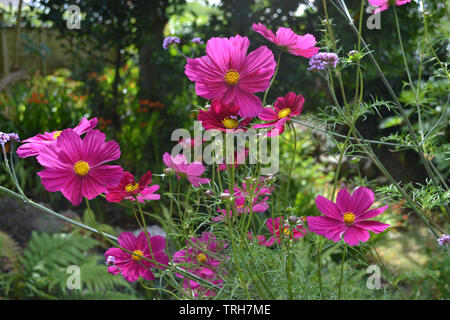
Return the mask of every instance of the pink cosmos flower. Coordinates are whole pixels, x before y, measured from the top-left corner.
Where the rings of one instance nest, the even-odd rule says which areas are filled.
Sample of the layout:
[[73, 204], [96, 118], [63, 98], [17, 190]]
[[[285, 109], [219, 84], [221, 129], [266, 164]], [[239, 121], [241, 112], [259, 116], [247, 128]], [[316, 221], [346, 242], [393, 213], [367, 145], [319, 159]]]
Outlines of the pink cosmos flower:
[[[227, 243], [222, 241], [217, 240], [216, 236], [209, 232], [203, 232], [200, 238], [193, 237], [190, 239], [192, 243], [186, 242], [188, 248], [177, 251], [173, 256], [173, 262], [179, 265], [179, 267], [199, 277], [208, 281], [209, 283], [220, 286], [223, 281], [219, 275], [226, 273], [221, 266], [226, 256], [224, 256], [224, 251], [227, 247]], [[194, 294], [195, 297], [202, 296], [215, 296], [215, 291], [207, 287], [203, 284], [191, 279], [187, 279], [183, 274], [177, 274], [175, 275], [181, 278], [185, 278], [183, 286], [186, 291]]]
[[208, 40], [206, 46], [206, 56], [193, 59], [187, 59], [187, 63], [185, 67], [185, 74], [192, 81], [196, 83], [195, 89], [197, 95], [201, 96], [207, 99], [220, 99], [226, 104], [234, 103], [240, 107], [238, 114], [243, 118], [250, 118], [258, 115], [262, 108], [262, 101], [252, 93], [264, 91], [269, 87], [271, 78], [274, 73], [276, 64], [272, 52], [265, 46], [260, 47], [247, 55], [247, 50], [250, 43], [249, 38], [238, 36], [227, 38], [221, 38], [215, 37]]
[[118, 186], [112, 187], [108, 187], [106, 190], [106, 200], [110, 202], [120, 202], [124, 199], [127, 199], [133, 201], [136, 199], [143, 204], [147, 200], [160, 200], [160, 195], [154, 193], [159, 189], [159, 185], [151, 185], [149, 188], [148, 185], [151, 184], [152, 173], [149, 170], [144, 176], [142, 176], [139, 182], [135, 182], [133, 175], [129, 172], [125, 172]]
[[[252, 207], [252, 212], [262, 213], [266, 211], [269, 207], [267, 201], [271, 193], [270, 189], [264, 186], [256, 185], [252, 187], [248, 187], [244, 181], [242, 184], [242, 188], [235, 187], [233, 197], [233, 207], [237, 215], [244, 213], [249, 213]], [[227, 213], [225, 209], [218, 209], [217, 212], [222, 213], [218, 216], [212, 218], [212, 221], [222, 221], [227, 217]], [[253, 202], [250, 206], [249, 201], [251, 193], [253, 193]], [[228, 216], [231, 217], [231, 212], [229, 212]], [[224, 191], [227, 193], [230, 191], [226, 190]]]
[[185, 155], [183, 154], [179, 154], [173, 157], [167, 152], [163, 155], [163, 160], [166, 166], [174, 170], [178, 180], [182, 177], [184, 177], [195, 187], [199, 187], [201, 184], [208, 183], [211, 179], [198, 177], [206, 170], [202, 163], [196, 161], [189, 164]]
[[105, 134], [97, 130], [91, 130], [87, 132], [83, 141], [78, 134], [72, 129], [66, 129], [62, 131], [55, 144], [47, 145], [42, 148], [37, 158], [38, 162], [46, 168], [38, 173], [41, 178], [42, 183], [47, 191], [52, 192], [60, 191], [73, 205], [77, 205], [81, 202], [83, 197], [90, 199], [94, 198], [105, 191], [107, 187], [117, 186], [121, 180], [123, 174], [123, 170], [120, 166], [114, 165], [105, 165], [104, 163], [118, 159], [121, 153], [119, 146], [116, 142], [112, 141], [105, 142]]
[[411, 0], [369, 0], [369, 3], [373, 6], [375, 6], [379, 8], [374, 11], [375, 14], [388, 9], [390, 5], [393, 5], [400, 6], [411, 2]]
[[[19, 157], [24, 158], [32, 156], [37, 156], [40, 152], [43, 147], [47, 145], [54, 145], [57, 139], [60, 135], [62, 131], [55, 131], [51, 132], [46, 132], [43, 134], [39, 134], [23, 141], [23, 143], [16, 151]], [[83, 118], [79, 124], [74, 128], [73, 127], [74, 132], [80, 135], [92, 129], [97, 126], [98, 121], [96, 117], [90, 120]]]
[[289, 92], [286, 96], [282, 97], [278, 97], [274, 105], [274, 109], [268, 107], [263, 109], [263, 111], [257, 116], [262, 120], [267, 121], [271, 121], [267, 123], [254, 125], [253, 128], [260, 128], [273, 127], [267, 134], [268, 137], [273, 137], [278, 135], [284, 132], [285, 124], [290, 121], [293, 116], [297, 116], [301, 114], [303, 106], [305, 100], [302, 95], [297, 95], [293, 92]]
[[314, 36], [310, 34], [303, 35], [298, 35], [289, 28], [280, 27], [275, 34], [265, 26], [260, 23], [256, 24], [253, 24], [252, 27], [254, 31], [259, 33], [263, 36], [268, 40], [281, 47], [285, 47], [289, 53], [297, 56], [301, 56], [309, 58], [318, 52], [320, 48], [313, 46], [316, 44], [316, 40]]
[[119, 248], [111, 248], [105, 252], [105, 258], [108, 264], [108, 272], [109, 272], [115, 275], [120, 272], [127, 281], [132, 282], [137, 281], [141, 277], [147, 280], [154, 280], [155, 276], [151, 271], [151, 267], [157, 267], [156, 263], [140, 258], [143, 257], [155, 261], [162, 265], [158, 265], [159, 269], [164, 269], [169, 264], [169, 259], [167, 255], [164, 251], [166, 244], [164, 237], [160, 236], [149, 236], [150, 242], [150, 247], [145, 232], [141, 232], [137, 238], [130, 232], [124, 232], [119, 235], [118, 240], [119, 245], [125, 249], [126, 249], [141, 257], [133, 255]]
[[367, 220], [376, 216], [385, 211], [388, 206], [381, 207], [376, 209], [368, 210], [374, 202], [374, 193], [370, 189], [363, 187], [358, 187], [351, 196], [345, 188], [340, 190], [337, 196], [335, 203], [322, 196], [318, 196], [315, 201], [318, 209], [325, 215], [316, 217], [309, 216], [307, 219], [309, 230], [336, 242], [343, 238], [344, 241], [351, 246], [358, 245], [360, 241], [365, 243], [369, 238], [369, 231], [379, 233], [385, 230], [389, 225], [377, 221]]
[[268, 218], [266, 222], [266, 226], [267, 226], [270, 232], [276, 239], [280, 245], [282, 237], [289, 239], [291, 238], [295, 240], [300, 238], [304, 236], [308, 231], [301, 225], [290, 226], [288, 222], [280, 223], [280, 217], [274, 218]]
[[270, 237], [268, 240], [264, 235], [256, 235], [256, 239], [254, 239], [254, 237], [252, 233], [250, 232], [247, 233], [247, 238], [249, 238], [251, 244], [253, 244], [255, 241], [256, 240], [258, 244], [266, 247], [270, 247], [275, 243], [275, 239], [274, 237]]
[[216, 99], [212, 101], [209, 111], [200, 110], [198, 115], [198, 119], [206, 130], [212, 129], [219, 130], [225, 132], [229, 131], [233, 131], [237, 129], [243, 129], [247, 127], [252, 120], [248, 118], [240, 120], [238, 116], [239, 106], [233, 103], [228, 104]]

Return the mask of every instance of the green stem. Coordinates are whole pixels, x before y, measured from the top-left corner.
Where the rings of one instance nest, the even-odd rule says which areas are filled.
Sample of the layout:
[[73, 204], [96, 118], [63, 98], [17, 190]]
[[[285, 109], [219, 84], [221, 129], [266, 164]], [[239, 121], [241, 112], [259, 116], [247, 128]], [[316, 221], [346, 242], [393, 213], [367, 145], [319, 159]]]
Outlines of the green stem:
[[294, 139], [294, 148], [292, 157], [291, 162], [289, 168], [288, 175], [288, 179], [286, 191], [286, 204], [289, 205], [289, 198], [290, 184], [292, 177], [291, 178], [293, 166], [295, 161], [297, 146], [297, 136], [296, 132], [295, 127], [292, 123], [293, 122], [289, 122], [289, 126], [291, 127], [293, 133]]
[[347, 246], [344, 242], [344, 248], [342, 258], [341, 268], [340, 275], [339, 285], [338, 294], [338, 300], [342, 299], [341, 298], [341, 290], [343, 277], [344, 267], [346, 253], [347, 247]]
[[317, 244], [317, 259], [318, 275], [319, 287], [321, 299], [324, 299], [325, 297], [323, 293], [322, 278], [321, 259], [321, 252], [322, 248], [321, 246], [320, 239]]
[[271, 79], [269, 87], [266, 90], [263, 97], [263, 101], [262, 103], [264, 108], [266, 105], [266, 98], [269, 91], [275, 79], [278, 72], [280, 62], [280, 58], [282, 53], [282, 51], [280, 51], [279, 55], [278, 55], [276, 67], [274, 74]]

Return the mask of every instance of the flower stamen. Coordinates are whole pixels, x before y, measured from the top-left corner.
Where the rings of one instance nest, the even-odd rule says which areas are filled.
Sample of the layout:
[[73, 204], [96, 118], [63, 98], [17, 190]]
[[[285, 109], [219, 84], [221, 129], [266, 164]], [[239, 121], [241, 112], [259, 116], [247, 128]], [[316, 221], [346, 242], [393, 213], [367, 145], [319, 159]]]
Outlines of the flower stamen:
[[[133, 253], [140, 256], [143, 256], [143, 251], [139, 250], [134, 250]], [[139, 261], [143, 258], [133, 255], [132, 254], [132, 259], [136, 261]]]
[[199, 253], [196, 257], [198, 262], [203, 263], [207, 262], [207, 258], [205, 254], [203, 253]]
[[283, 109], [278, 112], [278, 117], [281, 119], [286, 117], [290, 115], [291, 111], [291, 108], [285, 108]]
[[130, 192], [132, 192], [138, 189], [139, 189], [139, 183], [130, 183], [126, 185], [125, 190], [125, 191], [129, 193]]
[[227, 71], [224, 77], [226, 83], [230, 85], [236, 85], [238, 82], [240, 78], [240, 76], [238, 72], [234, 69], [231, 69]]
[[74, 165], [73, 169], [76, 174], [80, 176], [86, 176], [88, 173], [90, 169], [90, 167], [88, 163], [84, 161], [80, 160]]
[[351, 212], [347, 212], [343, 215], [343, 219], [346, 225], [348, 225], [348, 226], [353, 224], [355, 220], [355, 215]]
[[222, 119], [222, 124], [228, 129], [233, 129], [237, 127], [238, 125], [238, 121], [235, 119], [229, 117]]

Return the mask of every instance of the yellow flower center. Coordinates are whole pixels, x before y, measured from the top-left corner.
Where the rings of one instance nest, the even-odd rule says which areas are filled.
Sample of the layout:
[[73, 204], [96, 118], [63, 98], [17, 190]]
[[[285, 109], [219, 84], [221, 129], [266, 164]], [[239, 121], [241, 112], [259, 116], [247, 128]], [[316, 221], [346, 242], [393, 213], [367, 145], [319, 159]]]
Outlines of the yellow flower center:
[[234, 119], [227, 117], [222, 120], [222, 124], [228, 129], [233, 129], [237, 127], [238, 125], [238, 121], [235, 119]]
[[197, 258], [198, 262], [203, 263], [205, 263], [207, 260], [207, 258], [205, 254], [203, 253], [199, 253], [196, 258]]
[[291, 108], [285, 108], [283, 109], [278, 112], [278, 116], [280, 119], [289, 116], [291, 112]]
[[88, 173], [90, 169], [89, 165], [87, 162], [79, 160], [74, 166], [73, 169], [76, 174], [80, 176], [86, 176]]
[[289, 236], [291, 232], [289, 227], [285, 226], [287, 227], [284, 227], [283, 232], [285, 236]]
[[238, 82], [240, 78], [240, 77], [239, 73], [235, 70], [233, 69], [231, 69], [227, 71], [224, 77], [226, 83], [230, 85], [236, 85]]
[[62, 131], [57, 131], [55, 133], [54, 131], [53, 137], [55, 141], [60, 135], [61, 135]]
[[131, 183], [126, 185], [125, 190], [127, 192], [132, 192], [138, 189], [139, 187], [139, 183]]
[[[134, 250], [133, 253], [140, 256], [143, 256], [143, 252], [140, 250]], [[132, 259], [136, 261], [139, 261], [143, 258], [133, 255], [132, 254]]]
[[355, 215], [351, 212], [348, 212], [343, 215], [343, 219], [346, 225], [352, 225], [354, 223], [355, 219]]

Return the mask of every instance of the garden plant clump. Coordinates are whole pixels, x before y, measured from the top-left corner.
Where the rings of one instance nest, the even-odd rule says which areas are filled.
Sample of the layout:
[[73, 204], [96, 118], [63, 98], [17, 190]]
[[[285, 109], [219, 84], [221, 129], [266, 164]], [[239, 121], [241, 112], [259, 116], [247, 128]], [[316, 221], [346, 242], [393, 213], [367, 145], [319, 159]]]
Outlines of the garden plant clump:
[[[178, 77], [185, 77], [194, 105], [194, 117], [166, 136], [159, 135], [167, 102], [134, 99], [130, 80], [129, 91], [123, 91], [122, 102], [130, 105], [119, 110], [120, 128], [110, 125], [118, 120], [96, 115], [83, 100], [98, 96], [104, 78], [91, 72], [88, 80], [97, 83], [95, 89], [74, 81], [59, 82], [59, 76], [29, 79], [39, 91], [1, 96], [1, 102], [18, 106], [6, 116], [17, 119], [0, 136], [3, 159], [0, 193], [42, 213], [67, 223], [70, 229], [53, 234], [32, 232], [28, 247], [17, 259], [13, 253], [19, 245], [4, 230], [0, 232], [0, 295], [14, 298], [195, 299], [447, 299], [449, 274], [449, 172], [448, 111], [449, 74], [446, 62], [436, 52], [427, 23], [429, 16], [423, 1], [414, 19], [421, 19], [424, 31], [414, 53], [405, 52], [398, 15], [415, 1], [368, 0], [374, 14], [393, 21], [394, 30], [380, 31], [378, 37], [388, 37], [399, 50], [398, 62], [406, 74], [402, 87], [393, 87], [375, 54], [378, 48], [365, 41], [363, 20], [367, 2], [361, 1], [360, 8], [350, 10], [344, 0], [322, 1], [324, 15], [315, 33], [298, 33], [287, 27], [274, 27], [256, 20], [246, 34], [215, 35], [206, 39], [170, 35], [160, 44], [164, 53], [183, 63]], [[46, 130], [30, 132], [32, 121], [42, 113], [27, 114], [24, 110], [52, 104], [56, 114], [63, 101], [69, 101], [71, 118], [52, 122], [52, 111], [42, 117]], [[270, 92], [280, 92], [285, 77], [313, 76], [324, 85], [312, 91], [296, 85], [274, 97]], [[424, 177], [419, 183], [399, 180], [397, 167], [414, 160]], [[80, 265], [85, 292], [66, 287], [66, 269], [71, 265]], [[334, 26], [336, 21], [344, 21], [353, 38], [353, 48], [343, 47]], [[380, 117], [377, 138], [367, 134], [365, 124], [369, 117]], [[366, 85], [366, 73], [378, 78], [384, 92], [376, 92]], [[409, 157], [395, 168], [386, 164], [387, 153]], [[293, 60], [304, 69], [305, 75], [283, 68], [283, 62]], [[84, 213], [72, 218], [54, 208], [62, 205]], [[142, 160], [148, 139], [160, 149], [150, 150], [152, 162]], [[133, 79], [136, 62], [130, 62], [122, 69]], [[51, 206], [27, 193], [43, 194]], [[29, 90], [20, 84], [10, 89], [17, 93]], [[318, 96], [325, 97], [325, 105], [313, 105]], [[367, 176], [362, 168], [370, 166], [375, 173]], [[413, 62], [407, 59], [412, 53], [419, 57]], [[159, 81], [165, 82], [165, 74], [159, 74]], [[98, 247], [103, 254], [99, 265]]]

